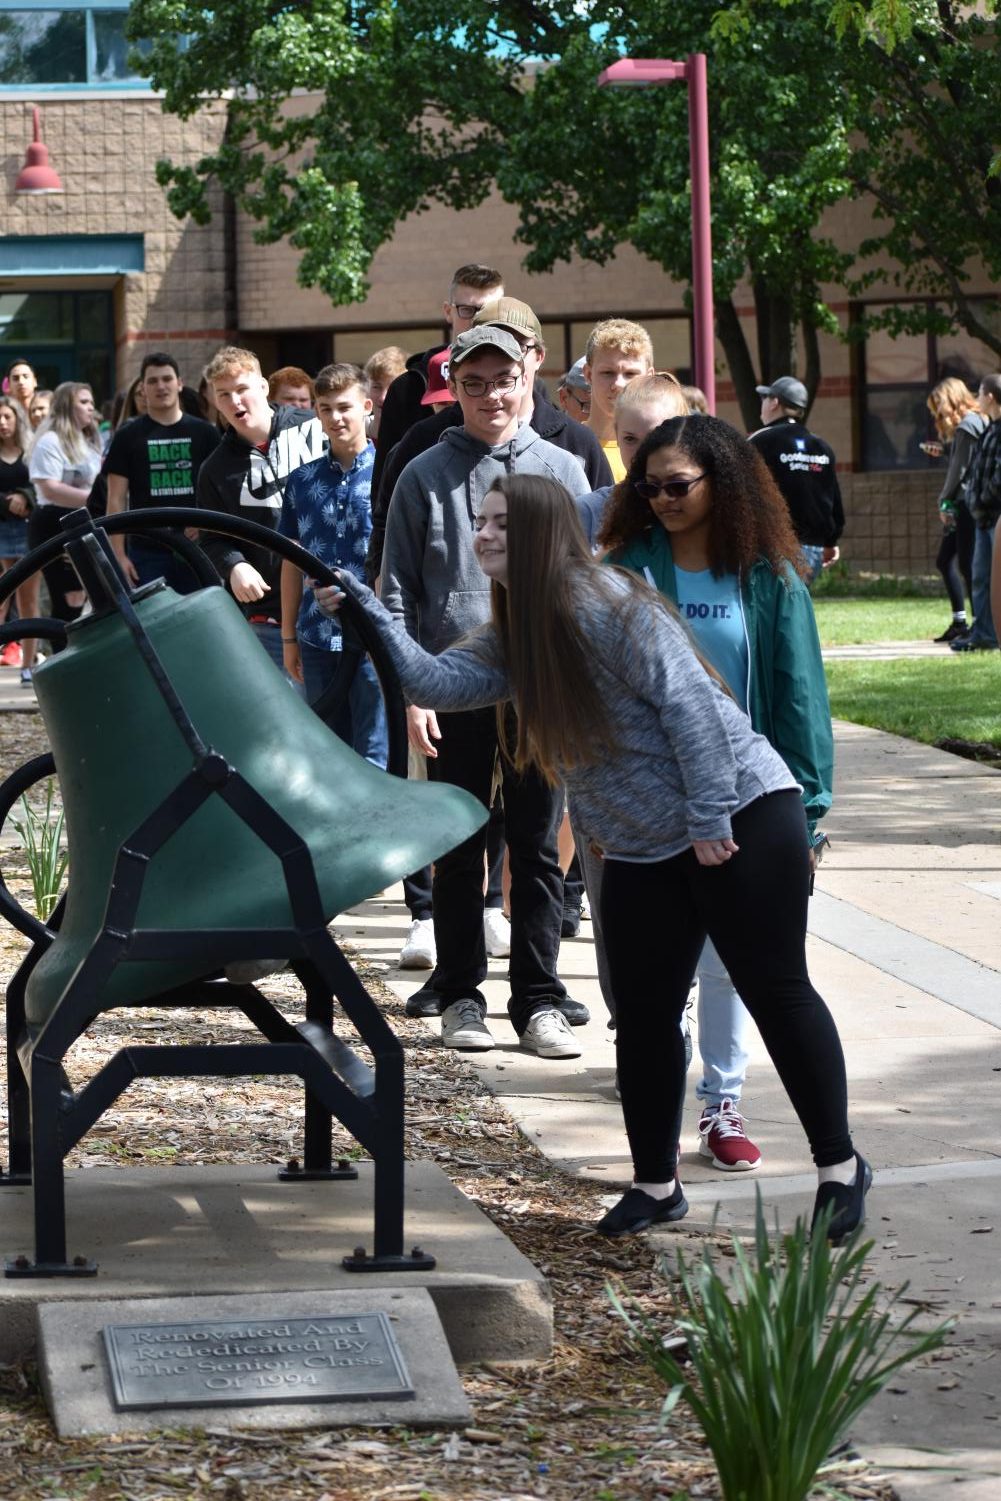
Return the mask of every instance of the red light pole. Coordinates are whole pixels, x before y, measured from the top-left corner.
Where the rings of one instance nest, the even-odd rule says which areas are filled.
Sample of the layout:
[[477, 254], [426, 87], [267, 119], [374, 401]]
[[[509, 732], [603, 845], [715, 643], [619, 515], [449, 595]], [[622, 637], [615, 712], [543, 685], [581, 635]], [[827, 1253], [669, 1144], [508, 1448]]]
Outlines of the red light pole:
[[688, 87], [691, 192], [692, 196], [692, 275], [695, 357], [695, 383], [703, 390], [711, 413], [715, 413], [715, 356], [710, 201], [709, 152], [706, 54], [694, 53], [685, 62], [662, 59], [622, 59], [603, 71], [597, 80], [600, 86], [643, 87], [685, 80]]

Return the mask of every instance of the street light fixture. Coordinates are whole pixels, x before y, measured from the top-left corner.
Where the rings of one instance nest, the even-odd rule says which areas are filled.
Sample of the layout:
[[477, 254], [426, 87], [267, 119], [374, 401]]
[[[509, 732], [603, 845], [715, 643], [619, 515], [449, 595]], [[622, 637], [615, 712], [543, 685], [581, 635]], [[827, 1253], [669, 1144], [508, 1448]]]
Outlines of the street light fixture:
[[27, 146], [25, 163], [16, 179], [14, 190], [16, 194], [31, 195], [55, 194], [64, 192], [61, 180], [49, 161], [48, 151], [41, 139], [39, 107], [33, 107], [33, 141]]
[[684, 62], [664, 59], [622, 59], [605, 69], [598, 77], [599, 86], [645, 87], [685, 80], [688, 87], [691, 192], [692, 196], [692, 275], [695, 357], [695, 382], [704, 392], [710, 413], [715, 413], [715, 359], [708, 132], [707, 80], [706, 54], [694, 52]]

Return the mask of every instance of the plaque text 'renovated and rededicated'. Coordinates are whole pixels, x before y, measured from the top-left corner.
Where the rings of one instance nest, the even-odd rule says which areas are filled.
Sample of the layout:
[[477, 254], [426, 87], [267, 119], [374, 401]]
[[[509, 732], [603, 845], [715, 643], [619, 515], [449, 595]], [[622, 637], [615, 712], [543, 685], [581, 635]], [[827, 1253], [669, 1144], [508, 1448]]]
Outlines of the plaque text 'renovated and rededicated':
[[414, 1394], [390, 1321], [383, 1312], [336, 1316], [293, 1318], [105, 1326], [103, 1331], [117, 1409], [142, 1409], [163, 1407], [411, 1398]]

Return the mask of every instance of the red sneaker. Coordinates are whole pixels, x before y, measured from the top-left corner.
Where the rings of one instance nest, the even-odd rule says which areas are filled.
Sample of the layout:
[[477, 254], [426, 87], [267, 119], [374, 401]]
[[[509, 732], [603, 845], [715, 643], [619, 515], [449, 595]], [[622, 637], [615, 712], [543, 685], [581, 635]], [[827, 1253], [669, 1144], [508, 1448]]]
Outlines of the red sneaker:
[[0, 666], [19, 668], [23, 665], [22, 649], [20, 643], [13, 641], [7, 643], [0, 651]]
[[724, 1099], [718, 1109], [710, 1106], [704, 1110], [699, 1123], [699, 1155], [711, 1159], [713, 1166], [723, 1171], [745, 1171], [757, 1168], [761, 1159], [760, 1149], [747, 1137], [743, 1119], [732, 1101]]

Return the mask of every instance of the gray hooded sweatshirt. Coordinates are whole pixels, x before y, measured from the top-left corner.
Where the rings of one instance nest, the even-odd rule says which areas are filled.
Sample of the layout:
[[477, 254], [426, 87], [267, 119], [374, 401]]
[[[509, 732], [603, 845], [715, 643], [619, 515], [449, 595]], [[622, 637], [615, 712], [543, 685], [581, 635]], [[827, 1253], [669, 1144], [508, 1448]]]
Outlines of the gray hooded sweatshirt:
[[382, 571], [381, 601], [427, 651], [437, 654], [490, 617], [490, 585], [473, 554], [474, 521], [481, 503], [497, 479], [512, 473], [540, 475], [563, 484], [574, 498], [590, 493], [591, 488], [579, 459], [542, 439], [527, 423], [508, 442], [492, 447], [471, 436], [463, 426], [446, 430], [437, 444], [407, 465], [395, 486], [388, 515]]

